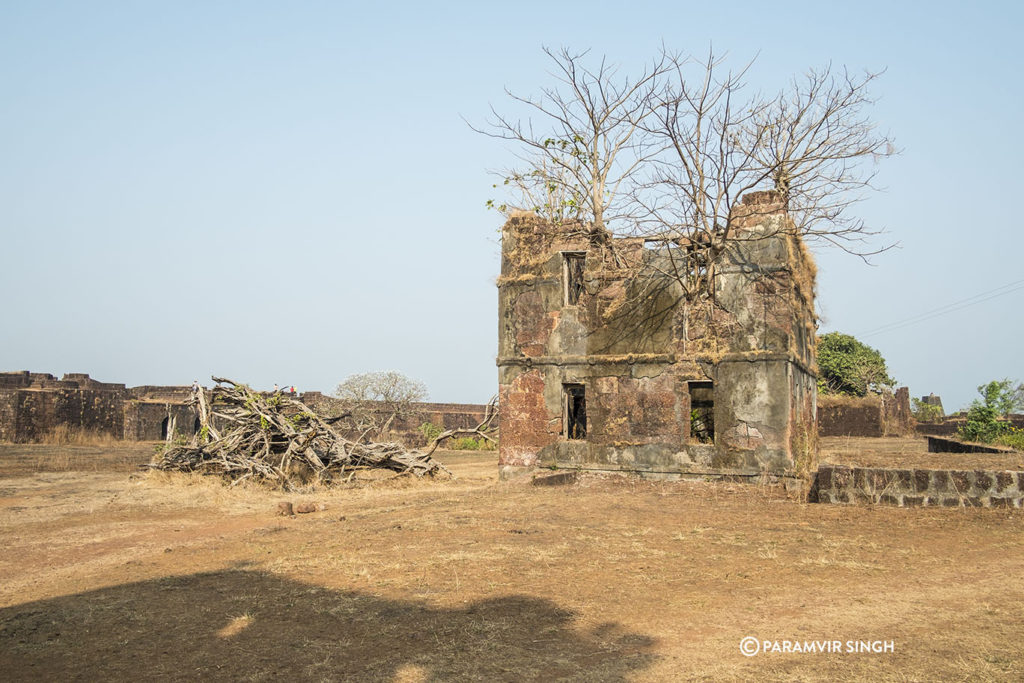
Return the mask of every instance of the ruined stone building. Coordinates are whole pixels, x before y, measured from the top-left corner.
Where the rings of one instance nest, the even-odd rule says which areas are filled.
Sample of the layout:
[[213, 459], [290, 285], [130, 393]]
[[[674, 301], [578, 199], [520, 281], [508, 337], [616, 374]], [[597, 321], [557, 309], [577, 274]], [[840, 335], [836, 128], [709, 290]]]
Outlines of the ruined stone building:
[[610, 244], [597, 244], [581, 231], [552, 225], [532, 215], [513, 216], [503, 227], [499, 303], [500, 467], [503, 478], [541, 467], [626, 471], [659, 476], [706, 474], [749, 476], [766, 472], [783, 476], [803, 473], [814, 467], [816, 395], [814, 265], [801, 240], [792, 234], [789, 216], [775, 192], [747, 194], [734, 215], [735, 234], [712, 276], [714, 299], [688, 302], [681, 284], [689, 274], [678, 268], [702, 268], [699, 244], [637, 238], [612, 238]]

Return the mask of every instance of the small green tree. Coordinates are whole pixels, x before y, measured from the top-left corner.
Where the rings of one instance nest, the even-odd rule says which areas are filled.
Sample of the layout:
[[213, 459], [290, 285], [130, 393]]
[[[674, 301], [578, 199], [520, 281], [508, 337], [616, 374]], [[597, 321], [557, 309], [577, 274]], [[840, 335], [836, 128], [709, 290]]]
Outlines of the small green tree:
[[885, 361], [879, 351], [861, 342], [852, 336], [838, 332], [832, 332], [820, 336], [818, 340], [819, 392], [855, 396], [866, 396], [869, 392], [880, 393], [884, 389], [891, 389], [897, 382], [889, 376]]
[[994, 380], [977, 388], [983, 400], [974, 400], [968, 412], [966, 422], [959, 432], [961, 438], [971, 441], [991, 442], [1010, 431], [1010, 423], [1000, 420], [1016, 410], [1024, 408], [1024, 383], [1014, 386], [1015, 382], [1008, 379], [1002, 380]]

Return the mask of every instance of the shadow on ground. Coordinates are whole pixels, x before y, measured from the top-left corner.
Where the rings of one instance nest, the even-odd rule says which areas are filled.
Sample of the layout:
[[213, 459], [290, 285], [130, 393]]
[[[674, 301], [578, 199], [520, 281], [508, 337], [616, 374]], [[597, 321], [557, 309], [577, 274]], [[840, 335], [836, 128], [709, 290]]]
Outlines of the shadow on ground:
[[654, 639], [610, 623], [585, 632], [573, 627], [573, 614], [550, 601], [526, 596], [510, 596], [466, 604], [464, 608], [444, 609], [415, 601], [391, 600], [362, 593], [327, 589], [244, 568], [152, 580], [0, 609], [0, 670], [6, 680], [246, 679], [261, 680], [285, 676], [298, 680], [554, 680], [568, 678], [617, 681], [652, 664]]

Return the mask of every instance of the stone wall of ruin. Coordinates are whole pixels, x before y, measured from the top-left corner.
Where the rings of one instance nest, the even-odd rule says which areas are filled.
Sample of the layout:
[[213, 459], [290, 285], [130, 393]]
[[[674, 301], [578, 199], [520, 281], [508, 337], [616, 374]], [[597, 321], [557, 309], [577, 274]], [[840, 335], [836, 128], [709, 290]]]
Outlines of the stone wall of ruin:
[[121, 438], [124, 430], [123, 403], [127, 396], [125, 385], [98, 382], [83, 374], [69, 374], [58, 380], [53, 374], [24, 372], [0, 373], [0, 441], [29, 442], [43, 439], [59, 425], [82, 431]]
[[[959, 414], [948, 416], [940, 422], [928, 423], [915, 423], [914, 430], [917, 434], [943, 436], [955, 436], [958, 431], [967, 424], [965, 414]], [[1024, 414], [1011, 414], [1006, 419], [1007, 422], [1018, 429], [1024, 429]]]
[[901, 506], [984, 507], [1005, 507], [1020, 508], [1024, 499], [1024, 472], [1018, 471], [899, 469], [865, 468], [831, 465], [821, 465], [818, 470], [810, 495], [811, 502], [832, 503], [871, 503]]

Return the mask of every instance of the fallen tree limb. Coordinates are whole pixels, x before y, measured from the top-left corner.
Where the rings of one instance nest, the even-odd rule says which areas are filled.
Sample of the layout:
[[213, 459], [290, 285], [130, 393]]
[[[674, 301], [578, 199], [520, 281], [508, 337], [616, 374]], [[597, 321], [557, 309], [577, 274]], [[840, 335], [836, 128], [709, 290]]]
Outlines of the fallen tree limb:
[[497, 396], [493, 396], [486, 407], [484, 418], [475, 428], [457, 428], [444, 431], [437, 435], [427, 446], [426, 454], [431, 455], [439, 446], [445, 440], [459, 436], [478, 436], [493, 443], [498, 443], [493, 435], [496, 434], [497, 429], [494, 423], [498, 415]]

